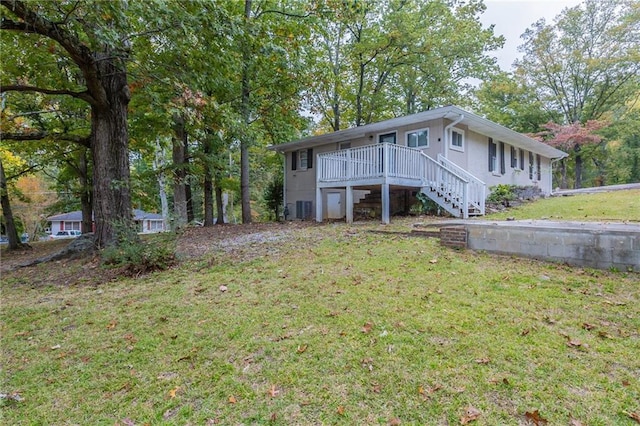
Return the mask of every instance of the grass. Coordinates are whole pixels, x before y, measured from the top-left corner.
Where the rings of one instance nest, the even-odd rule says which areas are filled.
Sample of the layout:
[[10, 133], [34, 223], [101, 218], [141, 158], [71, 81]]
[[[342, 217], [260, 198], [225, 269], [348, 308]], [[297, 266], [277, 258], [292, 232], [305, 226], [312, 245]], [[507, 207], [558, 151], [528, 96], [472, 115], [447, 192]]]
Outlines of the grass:
[[539, 200], [533, 203], [528, 203], [512, 209], [487, 216], [492, 219], [504, 219], [511, 217], [518, 219], [539, 219], [585, 221], [623, 221], [640, 222], [640, 189], [631, 190], [575, 195], [564, 197], [553, 197]]
[[95, 286], [30, 286], [14, 275], [3, 277], [1, 322], [2, 378], [0, 393], [18, 393], [23, 401], [0, 400], [0, 421], [7, 424], [386, 424], [398, 420], [405, 424], [460, 424], [469, 406], [482, 412], [473, 425], [526, 425], [526, 414], [536, 411], [551, 424], [568, 424], [572, 419], [588, 425], [634, 425], [631, 415], [640, 415], [640, 308], [638, 275], [571, 268], [565, 266], [442, 248], [436, 240], [411, 237], [405, 233], [410, 222], [397, 220], [392, 226], [336, 224], [297, 230], [294, 237], [275, 243], [261, 257], [245, 261], [221, 253], [189, 263], [167, 272]]

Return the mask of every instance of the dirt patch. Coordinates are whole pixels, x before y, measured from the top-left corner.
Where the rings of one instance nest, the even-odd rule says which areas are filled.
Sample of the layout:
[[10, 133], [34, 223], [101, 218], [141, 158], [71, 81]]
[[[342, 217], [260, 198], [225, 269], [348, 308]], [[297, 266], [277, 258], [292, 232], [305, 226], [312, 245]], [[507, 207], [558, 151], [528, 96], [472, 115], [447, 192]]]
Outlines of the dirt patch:
[[[238, 261], [244, 261], [270, 254], [277, 250], [278, 244], [294, 238], [297, 230], [310, 227], [318, 227], [314, 222], [286, 222], [284, 223], [259, 223], [243, 225], [228, 225], [209, 227], [191, 227], [179, 232], [176, 253], [181, 262], [192, 260], [204, 257], [215, 258], [223, 257]], [[102, 266], [98, 256], [73, 260], [61, 260], [23, 268], [21, 265], [59, 251], [69, 244], [70, 240], [56, 240], [31, 243], [31, 249], [10, 251], [4, 246], [0, 251], [0, 271], [3, 281], [23, 285], [37, 286], [44, 285], [76, 285], [80, 284], [97, 285], [117, 279], [121, 273], [116, 269], [107, 269]]]

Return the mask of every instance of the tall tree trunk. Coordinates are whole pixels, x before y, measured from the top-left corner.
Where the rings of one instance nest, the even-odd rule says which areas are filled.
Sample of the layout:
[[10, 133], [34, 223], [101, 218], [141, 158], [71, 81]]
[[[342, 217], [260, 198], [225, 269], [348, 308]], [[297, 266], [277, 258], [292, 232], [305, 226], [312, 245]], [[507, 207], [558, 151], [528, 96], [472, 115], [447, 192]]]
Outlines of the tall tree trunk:
[[560, 160], [560, 167], [561, 177], [560, 188], [562, 189], [566, 189], [568, 188], [567, 175], [567, 169], [566, 158], [564, 158]]
[[223, 225], [225, 222], [224, 216], [225, 217], [224, 209], [223, 194], [222, 188], [220, 184], [219, 179], [216, 179], [215, 188], [215, 193], [217, 213], [217, 217], [216, 224], [219, 225]]
[[166, 189], [166, 180], [163, 168], [165, 163], [164, 150], [160, 143], [160, 139], [157, 139], [156, 144], [156, 150], [153, 162], [153, 167], [157, 174], [157, 181], [159, 189], [159, 195], [161, 206], [161, 212], [165, 228], [168, 224], [169, 210]]
[[204, 154], [204, 180], [203, 184], [204, 196], [204, 227], [214, 226], [213, 203], [213, 179], [212, 154], [212, 143], [210, 135], [206, 135], [203, 148]]
[[80, 197], [82, 217], [81, 229], [82, 233], [89, 233], [93, 232], [93, 225], [94, 221], [93, 214], [93, 194], [89, 169], [88, 164], [89, 160], [87, 157], [88, 153], [86, 148], [82, 147], [79, 154], [78, 161], [80, 179], [81, 191]]
[[184, 119], [180, 114], [173, 114], [173, 124], [174, 134], [172, 140], [172, 154], [174, 181], [173, 185], [174, 199], [174, 208], [173, 212], [174, 218], [174, 229], [178, 229], [188, 223], [187, 207], [186, 180], [186, 174], [185, 155], [184, 147], [187, 142], [187, 138]]
[[23, 247], [23, 245], [18, 237], [17, 231], [15, 224], [8, 194], [6, 178], [3, 166], [0, 159], [0, 202], [5, 220], [5, 226], [8, 239], [8, 247], [13, 250]]
[[[242, 81], [241, 113], [246, 128], [242, 139], [240, 148], [241, 158], [240, 164], [241, 168], [241, 196], [242, 218], [242, 223], [251, 223], [252, 219], [251, 215], [250, 196], [250, 174], [249, 151], [250, 141], [247, 139], [250, 133], [248, 130], [250, 123], [250, 74], [251, 49], [245, 45], [243, 52]], [[252, 0], [245, 0], [245, 9], [244, 13], [247, 30], [251, 16], [251, 10]]]
[[356, 95], [356, 118], [355, 122], [356, 126], [361, 126], [363, 120], [362, 101], [364, 89], [364, 83], [365, 65], [362, 61], [362, 57], [361, 56], [359, 67], [359, 78], [358, 87]]
[[581, 150], [580, 146], [576, 144], [574, 147], [575, 159], [575, 189], [578, 189], [582, 187], [582, 172], [583, 160], [580, 152]]
[[106, 54], [97, 58], [97, 67], [100, 73], [99, 78], [106, 95], [107, 103], [92, 105], [92, 131], [91, 142], [93, 165], [93, 186], [96, 245], [102, 247], [117, 244], [125, 239], [134, 238], [132, 208], [130, 193], [129, 145], [127, 119], [127, 107], [130, 99], [126, 71], [122, 69]]

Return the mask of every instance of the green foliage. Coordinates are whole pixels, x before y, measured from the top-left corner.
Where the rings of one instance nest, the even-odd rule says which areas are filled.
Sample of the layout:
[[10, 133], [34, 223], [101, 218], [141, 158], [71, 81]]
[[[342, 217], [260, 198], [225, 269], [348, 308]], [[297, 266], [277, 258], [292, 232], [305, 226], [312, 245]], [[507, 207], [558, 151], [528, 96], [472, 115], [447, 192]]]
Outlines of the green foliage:
[[419, 201], [419, 205], [420, 209], [419, 213], [423, 214], [432, 215], [437, 215], [441, 210], [437, 203], [431, 199], [425, 194], [419, 191], [416, 195], [417, 200]]
[[505, 207], [509, 207], [511, 201], [514, 201], [517, 197], [516, 191], [517, 187], [516, 185], [500, 184], [495, 186], [490, 187], [491, 192], [487, 198], [487, 201], [491, 203], [499, 203], [505, 206]]
[[167, 232], [150, 235], [145, 238], [134, 238], [121, 241], [119, 245], [106, 247], [102, 253], [102, 261], [105, 266], [121, 268], [125, 273], [132, 276], [155, 271], [165, 270], [175, 264], [176, 258], [176, 234]]
[[275, 174], [266, 187], [263, 194], [263, 201], [269, 213], [269, 220], [279, 220], [279, 213], [283, 203], [283, 179], [282, 174]]

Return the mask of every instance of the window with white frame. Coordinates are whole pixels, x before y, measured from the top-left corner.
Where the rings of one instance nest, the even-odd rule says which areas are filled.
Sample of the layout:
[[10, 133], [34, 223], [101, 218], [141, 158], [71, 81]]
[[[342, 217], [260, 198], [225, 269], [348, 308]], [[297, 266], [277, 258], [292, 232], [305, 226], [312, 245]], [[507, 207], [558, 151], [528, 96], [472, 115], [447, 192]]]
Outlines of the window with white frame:
[[429, 128], [421, 129], [411, 131], [406, 133], [406, 142], [408, 147], [415, 148], [427, 148], [429, 145]]
[[313, 168], [313, 149], [302, 149], [304, 150], [294, 151], [291, 154], [291, 170], [305, 170]]
[[149, 231], [161, 231], [164, 229], [163, 225], [163, 221], [159, 220], [148, 220], [147, 223], [147, 227]]
[[396, 131], [392, 132], [381, 134], [378, 135], [378, 142], [381, 143], [385, 143], [396, 144]]
[[464, 151], [464, 131], [459, 129], [452, 129], [451, 132], [451, 137], [450, 148], [453, 150], [460, 151]]
[[60, 230], [81, 230], [81, 222], [77, 221], [64, 221], [66, 222], [62, 222]]

